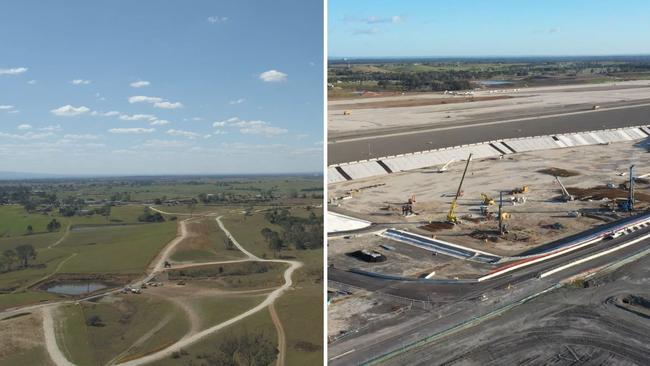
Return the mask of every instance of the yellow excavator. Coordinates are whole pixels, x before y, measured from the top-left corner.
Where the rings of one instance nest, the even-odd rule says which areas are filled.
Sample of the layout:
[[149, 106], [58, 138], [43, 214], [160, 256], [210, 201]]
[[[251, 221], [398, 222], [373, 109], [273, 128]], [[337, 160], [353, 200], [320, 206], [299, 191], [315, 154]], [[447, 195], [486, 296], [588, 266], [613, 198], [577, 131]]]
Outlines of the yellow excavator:
[[468, 158], [462, 175], [461, 180], [454, 198], [452, 201], [450, 209], [447, 215], [447, 222], [454, 224], [458, 223], [458, 220], [455, 214], [455, 209], [456, 211], [458, 197], [460, 196], [462, 186], [467, 170], [473, 154], [470, 153]]
[[481, 198], [483, 202], [484, 205], [493, 205], [495, 204], [495, 200], [487, 195], [488, 194], [482, 193], [481, 194]]

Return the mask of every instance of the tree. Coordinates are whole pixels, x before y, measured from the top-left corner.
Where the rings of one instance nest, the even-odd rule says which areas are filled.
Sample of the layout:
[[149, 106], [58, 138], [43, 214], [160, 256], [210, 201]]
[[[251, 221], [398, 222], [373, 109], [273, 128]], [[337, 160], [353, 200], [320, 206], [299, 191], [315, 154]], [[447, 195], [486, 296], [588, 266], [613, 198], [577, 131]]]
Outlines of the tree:
[[8, 249], [3, 252], [3, 257], [5, 258], [7, 266], [8, 271], [11, 271], [12, 266], [15, 261], [16, 261], [17, 257], [17, 255], [15, 251], [11, 249]]
[[190, 202], [187, 205], [187, 206], [190, 211], [190, 217], [194, 216], [193, 215], [194, 209], [195, 209], [197, 204], [197, 200], [193, 198], [192, 198]]
[[61, 227], [61, 223], [56, 220], [57, 219], [52, 219], [47, 225], [47, 227], [46, 227], [49, 232], [58, 231]]
[[276, 252], [276, 257], [280, 257], [281, 255], [281, 250], [283, 249], [284, 241], [282, 240], [277, 232], [273, 231], [271, 237], [270, 242], [269, 244], [270, 248]]
[[15, 248], [18, 257], [22, 262], [22, 267], [24, 268], [28, 267], [29, 261], [30, 259], [35, 260], [37, 256], [37, 253], [35, 249], [32, 245], [28, 244], [24, 244], [19, 246]]
[[33, 234], [33, 230], [34, 231], [32, 226], [30, 223], [27, 227], [26, 232], [27, 230], [27, 235], [29, 235]]
[[231, 239], [226, 237], [224, 240], [224, 243], [226, 250], [233, 250], [234, 248], [234, 244]]
[[103, 206], [102, 215], [105, 216], [107, 221], [109, 220], [111, 213], [112, 206], [109, 204]]
[[101, 327], [106, 326], [98, 315], [92, 315], [87, 321], [87, 325], [90, 326], [97, 327]]
[[266, 227], [262, 229], [260, 233], [264, 238], [267, 243], [268, 244], [269, 244], [271, 239], [272, 233], [273, 231], [267, 227]]

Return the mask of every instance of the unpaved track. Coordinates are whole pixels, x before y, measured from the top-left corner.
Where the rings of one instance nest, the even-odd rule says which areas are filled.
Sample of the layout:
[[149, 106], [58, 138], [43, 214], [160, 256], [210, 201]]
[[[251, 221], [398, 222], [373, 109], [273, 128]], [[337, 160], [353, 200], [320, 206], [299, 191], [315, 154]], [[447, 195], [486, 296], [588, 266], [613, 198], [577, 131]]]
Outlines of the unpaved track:
[[[272, 306], [276, 299], [293, 285], [292, 275], [295, 270], [301, 267], [302, 263], [298, 261], [275, 259], [262, 259], [248, 251], [240, 244], [224, 226], [219, 215], [216, 219], [219, 226], [236, 247], [249, 258], [244, 260], [239, 260], [235, 262], [252, 261], [283, 263], [289, 265], [283, 275], [285, 283], [271, 292], [261, 303], [245, 312], [223, 322], [198, 332], [192, 330], [177, 342], [166, 348], [138, 359], [128, 361], [118, 365], [127, 366], [136, 366], [148, 364], [171, 356], [171, 354], [189, 346], [233, 324], [254, 314], [267, 307]], [[61, 302], [54, 304], [47, 304], [29, 307], [31, 309], [42, 308], [43, 316], [43, 327], [47, 350], [56, 366], [74, 366], [71, 362], [67, 360], [57, 345], [55, 331], [51, 311], [60, 304], [68, 302], [77, 302], [118, 292], [120, 289], [79, 300]], [[153, 261], [148, 275], [131, 285], [137, 286], [149, 281], [161, 272], [165, 270], [164, 263], [179, 243], [189, 235], [186, 224], [190, 219], [180, 221], [179, 235], [168, 244]], [[286, 344], [284, 333], [278, 318], [279, 329], [278, 340], [282, 339], [281, 346], [283, 350]], [[278, 365], [283, 365], [285, 352], [281, 351], [278, 357]], [[215, 262], [197, 263], [194, 266], [207, 265]], [[169, 213], [154, 209], [155, 211], [165, 214]], [[23, 307], [22, 312], [28, 309]]]
[[269, 306], [269, 310], [272, 319], [277, 331], [278, 337], [278, 350], [279, 352], [277, 356], [276, 366], [285, 366], [286, 350], [286, 338], [284, 330], [281, 322], [277, 313], [275, 309], [275, 304], [271, 303]]
[[56, 304], [55, 306], [43, 307], [41, 311], [42, 312], [44, 336], [46, 349], [52, 360], [57, 366], [75, 366], [70, 362], [69, 362], [65, 356], [61, 351], [57, 344], [55, 332], [54, 327], [54, 322], [52, 316], [52, 311], [56, 308]]
[[260, 258], [251, 253], [244, 248], [240, 244], [224, 226], [219, 215], [216, 219], [219, 226], [236, 247], [240, 249], [251, 260], [265, 262], [271, 262], [289, 264], [283, 275], [285, 282], [282, 286], [272, 291], [261, 303], [245, 312], [234, 317], [224, 322], [220, 323], [196, 333], [187, 335], [177, 342], [165, 349], [143, 357], [138, 359], [119, 364], [123, 366], [136, 366], [148, 364], [171, 356], [171, 354], [189, 346], [231, 325], [256, 313], [271, 305], [287, 290], [293, 285], [292, 276], [293, 272], [302, 266], [301, 262], [297, 261], [274, 259], [269, 260]]
[[56, 246], [66, 239], [70, 232], [72, 224], [70, 223], [69, 223], [66, 228], [64, 233], [62, 237], [60, 238], [55, 242], [48, 246], [47, 249], [49, 249]]

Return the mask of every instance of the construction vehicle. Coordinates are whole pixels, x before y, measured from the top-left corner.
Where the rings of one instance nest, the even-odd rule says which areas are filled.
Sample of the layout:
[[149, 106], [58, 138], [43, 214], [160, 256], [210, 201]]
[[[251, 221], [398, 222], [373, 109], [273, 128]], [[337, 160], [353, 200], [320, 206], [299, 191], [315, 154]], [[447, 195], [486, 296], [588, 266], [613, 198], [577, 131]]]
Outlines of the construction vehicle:
[[524, 187], [520, 187], [516, 188], [509, 193], [511, 194], [524, 194], [529, 192], [529, 186], [527, 185], [522, 186]]
[[470, 153], [466, 163], [457, 191], [455, 196], [452, 201], [450, 209], [447, 215], [447, 222], [454, 224], [458, 224], [458, 220], [455, 214], [455, 212], [457, 205], [457, 201], [462, 192], [461, 190], [464, 179], [466, 175], [467, 170], [473, 154]]
[[556, 181], [558, 182], [561, 188], [562, 194], [562, 200], [566, 202], [575, 200], [574, 196], [570, 194], [562, 183], [558, 176], [555, 176]]
[[495, 200], [484, 193], [481, 193], [481, 197], [483, 204], [483, 205], [490, 206], [488, 205], [493, 205], [495, 204]]

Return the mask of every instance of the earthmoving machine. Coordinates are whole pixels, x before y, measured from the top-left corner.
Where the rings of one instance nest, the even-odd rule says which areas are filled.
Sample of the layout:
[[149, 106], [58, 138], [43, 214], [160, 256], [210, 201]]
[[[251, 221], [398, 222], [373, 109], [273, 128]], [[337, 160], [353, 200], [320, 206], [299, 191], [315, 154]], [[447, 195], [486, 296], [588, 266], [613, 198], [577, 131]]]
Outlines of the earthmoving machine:
[[527, 185], [522, 186], [524, 187], [520, 187], [516, 188], [509, 193], [511, 194], [524, 194], [529, 192], [529, 186]]
[[562, 200], [566, 202], [567, 201], [571, 201], [575, 200], [574, 196], [570, 194], [562, 183], [558, 176], [555, 176], [556, 181], [558, 182], [561, 188], [562, 194]]
[[490, 206], [488, 205], [493, 205], [495, 204], [495, 200], [484, 193], [481, 193], [481, 199], [483, 203], [483, 205]]
[[507, 227], [504, 222], [505, 221], [510, 219], [510, 214], [502, 211], [503, 201], [503, 191], [501, 191], [500, 194], [500, 199], [498, 209], [499, 231], [500, 234], [502, 235], [507, 232]]
[[455, 214], [455, 209], [456, 211], [458, 197], [461, 195], [461, 190], [464, 179], [470, 162], [473, 154], [470, 153], [466, 163], [457, 191], [455, 196], [452, 201], [450, 209], [447, 215], [447, 222], [454, 224], [458, 223], [458, 220]]

